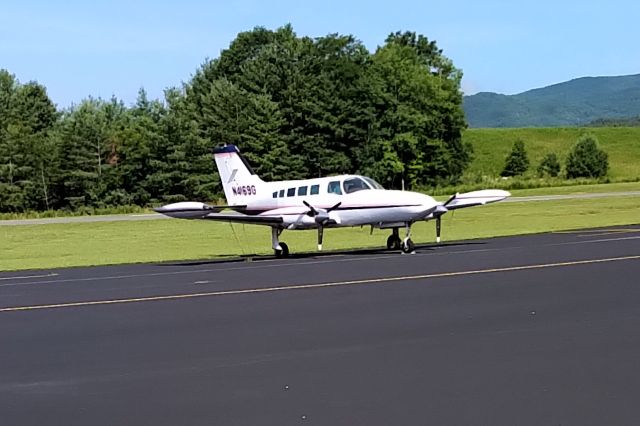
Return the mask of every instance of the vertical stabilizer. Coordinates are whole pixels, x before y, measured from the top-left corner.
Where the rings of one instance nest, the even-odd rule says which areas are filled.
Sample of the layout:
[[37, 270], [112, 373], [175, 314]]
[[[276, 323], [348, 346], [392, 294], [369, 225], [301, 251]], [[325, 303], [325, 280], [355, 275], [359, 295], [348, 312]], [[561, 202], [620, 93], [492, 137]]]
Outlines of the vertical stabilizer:
[[264, 183], [255, 173], [244, 157], [240, 153], [238, 147], [230, 144], [214, 148], [214, 157], [225, 195], [228, 205], [246, 205], [248, 201], [260, 191], [259, 187]]

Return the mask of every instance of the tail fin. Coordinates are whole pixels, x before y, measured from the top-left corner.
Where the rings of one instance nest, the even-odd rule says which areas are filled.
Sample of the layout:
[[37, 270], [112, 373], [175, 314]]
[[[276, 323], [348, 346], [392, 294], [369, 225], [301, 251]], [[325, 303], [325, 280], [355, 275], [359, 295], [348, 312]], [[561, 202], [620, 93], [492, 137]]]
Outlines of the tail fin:
[[241, 154], [237, 146], [230, 144], [214, 148], [214, 157], [225, 195], [228, 205], [232, 206], [237, 205], [246, 205], [251, 196], [255, 196], [258, 191], [257, 187], [264, 183], [255, 173], [245, 158]]

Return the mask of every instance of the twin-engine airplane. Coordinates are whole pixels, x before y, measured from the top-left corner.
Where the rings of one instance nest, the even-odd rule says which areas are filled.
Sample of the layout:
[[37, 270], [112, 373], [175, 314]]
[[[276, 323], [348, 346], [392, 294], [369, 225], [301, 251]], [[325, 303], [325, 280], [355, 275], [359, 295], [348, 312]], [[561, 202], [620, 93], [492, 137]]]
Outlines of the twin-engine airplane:
[[[450, 210], [481, 205], [502, 200], [510, 196], [509, 192], [501, 190], [485, 190], [453, 195], [445, 202], [439, 202], [425, 194], [407, 191], [385, 190], [379, 183], [365, 176], [347, 175], [301, 180], [265, 182], [257, 176], [235, 145], [225, 145], [214, 149], [214, 156], [228, 205], [224, 206], [213, 206], [198, 202], [178, 202], [154, 209], [159, 213], [176, 218], [213, 220], [271, 226], [272, 232], [272, 247], [277, 257], [286, 257], [289, 253], [288, 245], [278, 239], [283, 230], [318, 229], [318, 250], [322, 250], [324, 228], [335, 227], [349, 227], [367, 225], [377, 228], [393, 230], [387, 241], [387, 249], [399, 249], [406, 253], [413, 253], [415, 246], [411, 239], [411, 225], [418, 221], [435, 219], [437, 242], [440, 243], [441, 217]], [[400, 239], [399, 230], [402, 226], [406, 231], [405, 239]], [[224, 209], [232, 209], [234, 213], [220, 213]]]

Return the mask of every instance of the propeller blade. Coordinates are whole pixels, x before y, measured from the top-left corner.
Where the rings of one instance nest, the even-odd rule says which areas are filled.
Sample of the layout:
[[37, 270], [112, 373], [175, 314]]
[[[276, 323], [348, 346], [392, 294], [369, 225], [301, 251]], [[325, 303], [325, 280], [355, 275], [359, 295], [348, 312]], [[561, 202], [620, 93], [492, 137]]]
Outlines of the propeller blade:
[[436, 219], [436, 242], [439, 243], [440, 243], [441, 229], [441, 216], [438, 216]]
[[311, 210], [308, 212], [309, 216], [317, 216], [318, 214], [318, 212], [314, 207], [304, 200], [303, 199], [303, 204]]
[[320, 224], [318, 226], [318, 251], [322, 251], [323, 237], [323, 226], [324, 225]]
[[338, 203], [331, 207], [326, 210], [327, 212], [327, 213], [332, 211], [338, 208], [341, 204], [341, 202], [338, 202]]
[[453, 195], [442, 205], [446, 206], [450, 203], [456, 199], [459, 194], [460, 193], [457, 193]]

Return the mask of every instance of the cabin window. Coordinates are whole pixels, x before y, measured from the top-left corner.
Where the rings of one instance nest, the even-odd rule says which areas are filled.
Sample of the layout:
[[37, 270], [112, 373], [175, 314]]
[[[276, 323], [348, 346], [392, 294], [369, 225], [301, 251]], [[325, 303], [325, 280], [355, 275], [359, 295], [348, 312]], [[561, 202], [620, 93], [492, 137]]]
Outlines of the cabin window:
[[283, 189], [279, 191], [279, 196], [280, 198], [284, 197], [284, 189]]
[[302, 186], [298, 188], [298, 196], [305, 196], [307, 195], [307, 191], [308, 187], [306, 186]]
[[315, 184], [317, 185], [312, 185], [310, 188], [310, 195], [315, 195], [319, 194], [319, 185]]
[[357, 178], [349, 178], [344, 181], [344, 190], [347, 194], [363, 190], [367, 190], [371, 189], [363, 179]]
[[277, 190], [276, 192], [273, 192], [272, 196], [273, 198], [277, 198], [278, 194]]
[[296, 188], [289, 188], [287, 191], [287, 197], [290, 197], [295, 196]]
[[343, 194], [342, 193], [340, 186], [340, 182], [338, 181], [332, 181], [328, 183], [328, 188], [327, 192], [329, 193], [333, 193], [339, 195]]

